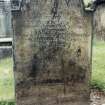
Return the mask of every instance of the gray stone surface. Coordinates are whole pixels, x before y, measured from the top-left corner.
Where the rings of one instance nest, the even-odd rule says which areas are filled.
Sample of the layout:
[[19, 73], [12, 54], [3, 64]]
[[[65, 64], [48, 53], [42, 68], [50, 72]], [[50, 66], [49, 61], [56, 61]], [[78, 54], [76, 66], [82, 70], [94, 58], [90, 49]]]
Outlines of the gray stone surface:
[[16, 93], [16, 99], [17, 105], [89, 105], [89, 96], [90, 92], [89, 87], [89, 83], [91, 71], [91, 31], [92, 27], [91, 22], [91, 13], [87, 13], [83, 11], [83, 6], [81, 0], [27, 0], [23, 0], [22, 6], [19, 11], [14, 11], [13, 14], [14, 39], [14, 71], [15, 75]]
[[12, 47], [0, 47], [0, 59], [10, 57], [12, 56]]
[[9, 2], [5, 1], [1, 0], [3, 1], [0, 1], [0, 38], [3, 38], [12, 37], [12, 30], [11, 17], [11, 5], [9, 1], [9, 0], [7, 1]]

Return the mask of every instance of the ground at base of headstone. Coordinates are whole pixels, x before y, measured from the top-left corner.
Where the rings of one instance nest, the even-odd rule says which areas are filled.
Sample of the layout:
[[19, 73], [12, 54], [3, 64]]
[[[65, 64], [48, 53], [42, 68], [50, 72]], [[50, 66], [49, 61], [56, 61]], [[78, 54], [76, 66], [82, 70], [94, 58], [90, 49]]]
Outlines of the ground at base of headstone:
[[[92, 89], [91, 92], [90, 97], [90, 105], [100, 105], [105, 105], [105, 92], [101, 91], [97, 89]], [[82, 103], [77, 102], [79, 103], [78, 104], [74, 102], [68, 103], [68, 102], [65, 104], [62, 103], [56, 105], [88, 105], [89, 105], [89, 103], [84, 103], [86, 102]], [[48, 105], [55, 105], [57, 104], [52, 103], [55, 101], [53, 100], [51, 101], [50, 101]], [[34, 99], [35, 98], [31, 98], [31, 100], [29, 100], [30, 101], [32, 102]], [[27, 103], [29, 101], [27, 99]], [[20, 105], [20, 104], [19, 103], [19, 105]], [[24, 105], [25, 105], [25, 104], [24, 103]], [[27, 105], [28, 105], [29, 104], [27, 104]], [[30, 102], [29, 102], [29, 103], [30, 103]]]
[[[91, 100], [91, 104], [89, 105], [105, 105], [105, 92], [100, 91], [96, 89], [92, 90], [91, 91], [91, 95], [90, 96]], [[7, 101], [0, 102], [0, 105], [16, 105], [14, 101], [12, 100], [9, 102], [5, 102]]]
[[91, 104], [89, 105], [105, 105], [105, 92], [97, 90], [98, 89], [93, 89], [92, 91], [91, 89], [90, 101], [91, 99]]
[[[101, 91], [97, 89], [93, 89], [91, 90], [91, 94], [90, 94], [90, 105], [105, 105], [105, 92]], [[66, 104], [59, 104], [59, 105], [77, 105], [77, 103], [66, 103]], [[88, 103], [86, 104], [86, 103], [78, 103], [78, 105], [88, 105]], [[50, 104], [49, 105], [55, 105], [55, 104], [53, 104], [54, 99], [52, 102], [50, 101]], [[29, 100], [32, 101], [32, 100]], [[31, 98], [32, 99], [32, 98]], [[28, 100], [27, 100], [28, 101]]]

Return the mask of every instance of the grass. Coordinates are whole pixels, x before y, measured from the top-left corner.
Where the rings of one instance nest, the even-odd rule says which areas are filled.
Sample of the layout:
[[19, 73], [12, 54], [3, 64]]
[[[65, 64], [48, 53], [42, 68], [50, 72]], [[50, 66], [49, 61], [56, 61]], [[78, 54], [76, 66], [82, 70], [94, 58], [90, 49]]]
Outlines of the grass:
[[12, 58], [6, 58], [2, 60], [0, 60], [0, 100], [9, 100], [14, 99], [14, 84], [13, 73], [12, 69], [13, 71], [13, 63]]
[[1, 103], [0, 101], [0, 105], [15, 105], [15, 102], [13, 101], [10, 102], [6, 101], [2, 101]]
[[92, 76], [91, 85], [95, 87], [105, 91], [105, 42], [103, 41], [94, 41], [93, 44], [93, 54], [92, 58], [93, 56], [92, 65]]
[[[0, 105], [15, 105], [14, 98], [14, 87], [13, 72], [12, 73], [13, 67], [13, 63], [12, 58], [6, 58], [2, 60], [0, 60], [0, 101], [3, 101], [1, 102], [0, 103]], [[91, 86], [98, 88], [99, 88], [105, 91], [105, 60], [104, 62], [105, 56], [105, 42], [103, 41], [94, 41], [93, 46], [93, 57], [92, 64], [93, 62], [92, 71], [92, 75]]]

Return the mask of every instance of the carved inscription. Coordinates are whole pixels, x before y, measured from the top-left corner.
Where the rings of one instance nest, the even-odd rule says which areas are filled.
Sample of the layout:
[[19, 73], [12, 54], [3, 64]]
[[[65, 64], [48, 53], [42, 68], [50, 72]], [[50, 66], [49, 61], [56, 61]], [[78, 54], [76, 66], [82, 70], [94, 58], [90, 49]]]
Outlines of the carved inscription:
[[66, 27], [63, 23], [59, 23], [58, 21], [58, 23], [54, 21], [48, 21], [46, 25], [43, 25], [41, 31], [40, 29], [37, 35], [36, 40], [37, 42], [38, 40], [39, 45], [39, 49], [40, 51], [38, 52], [41, 52], [41, 55], [40, 55], [43, 59], [44, 61], [51, 62], [55, 62], [57, 59], [57, 55], [59, 55], [62, 51], [65, 46], [67, 33], [66, 28]]
[[[32, 71], [30, 74], [31, 77], [36, 77], [36, 82], [39, 83], [43, 84], [50, 83], [62, 83], [68, 85], [72, 83], [72, 84], [79, 83], [81, 82], [82, 84], [85, 80], [86, 76], [86, 68], [81, 65], [78, 64], [78, 60], [82, 55], [82, 51], [81, 46], [76, 47], [75, 43], [77, 43], [76, 34], [77, 33], [70, 33], [70, 28], [69, 26], [69, 30], [67, 26], [70, 25], [64, 21], [63, 17], [57, 17], [60, 15], [59, 12], [59, 5], [60, 1], [58, 0], [54, 0], [53, 3], [50, 16], [51, 16], [51, 20], [45, 21], [41, 25], [39, 30], [38, 28], [35, 32], [35, 40], [37, 47], [37, 51], [34, 55], [32, 62]], [[65, 3], [66, 1], [67, 6], [69, 6], [70, 0], [64, 0]], [[72, 62], [70, 57], [73, 56], [75, 60]], [[65, 55], [68, 56], [68, 61], [66, 60]], [[74, 45], [75, 46], [71, 47], [71, 42], [73, 46]], [[74, 37], [75, 35], [75, 39]], [[79, 38], [81, 38], [80, 36]], [[43, 78], [40, 78], [41, 77]]]

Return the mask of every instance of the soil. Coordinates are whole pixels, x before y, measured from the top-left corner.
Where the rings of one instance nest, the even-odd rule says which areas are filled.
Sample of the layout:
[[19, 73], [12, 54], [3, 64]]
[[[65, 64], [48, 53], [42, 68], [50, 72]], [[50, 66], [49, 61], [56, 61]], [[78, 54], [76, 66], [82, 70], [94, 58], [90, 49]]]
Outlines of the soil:
[[91, 96], [90, 94], [91, 101], [91, 105], [105, 105], [105, 92], [97, 90], [98, 89], [93, 89], [95, 90], [91, 90]]

